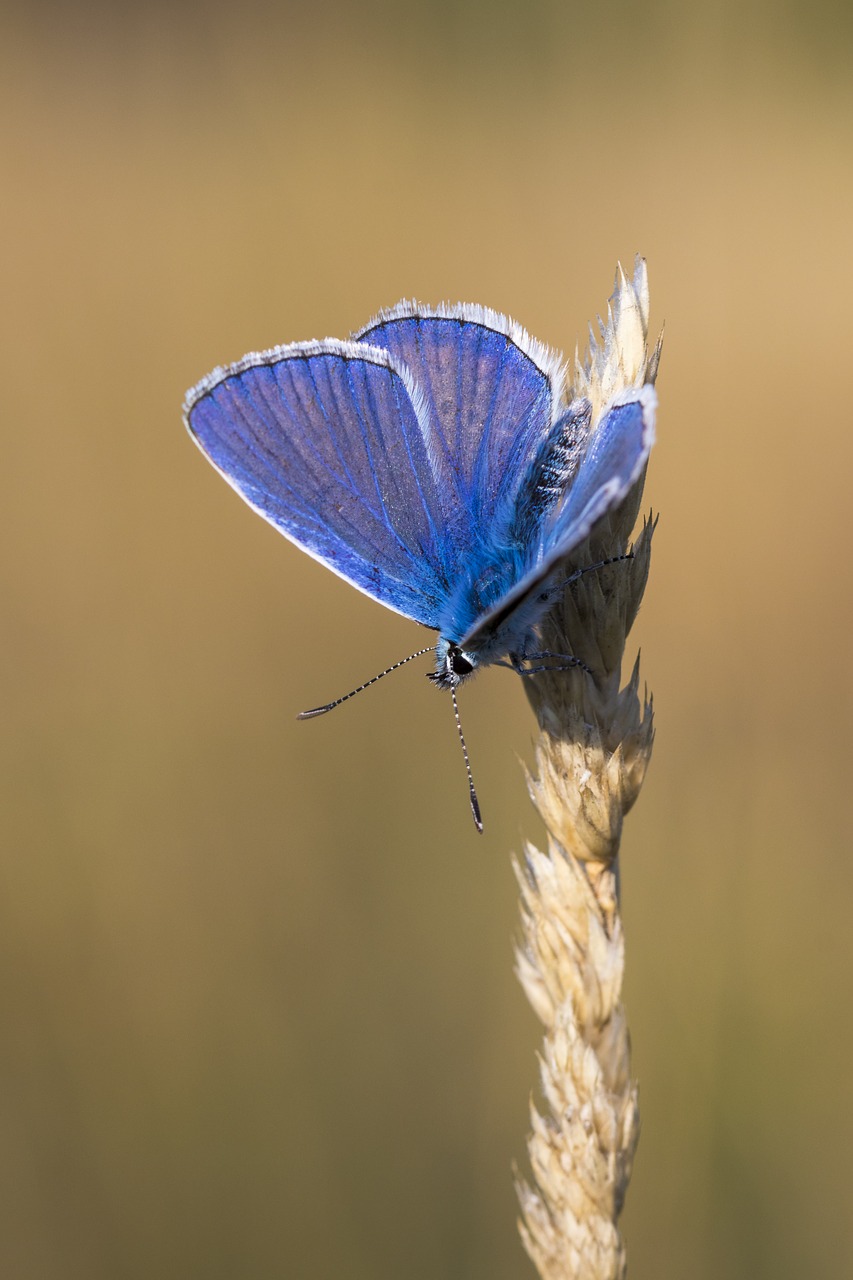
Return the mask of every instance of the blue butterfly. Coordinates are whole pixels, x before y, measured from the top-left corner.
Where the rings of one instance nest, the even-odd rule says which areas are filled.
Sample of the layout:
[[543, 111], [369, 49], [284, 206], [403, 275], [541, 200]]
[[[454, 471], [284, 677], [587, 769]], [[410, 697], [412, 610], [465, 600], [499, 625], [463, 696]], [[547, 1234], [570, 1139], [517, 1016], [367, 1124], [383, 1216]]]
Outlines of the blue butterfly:
[[[654, 439], [655, 393], [651, 384], [622, 391], [593, 423], [590, 401], [567, 396], [563, 360], [510, 319], [479, 306], [460, 304], [433, 308], [402, 301], [348, 340], [296, 343], [249, 355], [231, 366], [214, 370], [187, 394], [183, 411], [190, 434], [215, 467], [254, 509], [296, 544], [370, 597], [438, 633], [432, 681], [452, 694], [457, 723], [456, 688], [480, 667], [498, 663], [532, 675], [531, 661], [571, 655], [542, 655], [536, 649], [536, 625], [566, 584], [565, 559], [586, 539], [596, 522], [624, 499], [643, 471]], [[472, 809], [479, 830], [482, 826], [463, 739]], [[433, 647], [428, 646], [377, 675], [359, 690]], [[344, 701], [345, 697], [301, 715], [319, 715]]]

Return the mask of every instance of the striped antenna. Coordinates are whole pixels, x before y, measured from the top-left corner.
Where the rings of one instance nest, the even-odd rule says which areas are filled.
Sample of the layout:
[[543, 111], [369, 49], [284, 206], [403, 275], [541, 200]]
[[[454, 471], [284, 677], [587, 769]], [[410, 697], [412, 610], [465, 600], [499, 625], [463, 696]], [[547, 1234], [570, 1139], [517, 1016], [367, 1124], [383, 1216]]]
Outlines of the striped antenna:
[[474, 821], [478, 832], [482, 833], [483, 825], [478, 801], [475, 789], [466, 745], [462, 731], [455, 686], [451, 683], [450, 688], [456, 725], [462, 749], [468, 781], [470, 801]]
[[433, 646], [428, 646], [395, 663], [353, 690], [345, 695], [327, 704], [297, 714], [297, 720], [306, 720], [326, 713], [372, 685], [385, 676], [396, 670], [417, 657], [432, 651]]
[[583, 576], [615, 563], [634, 559], [634, 552], [632, 550], [626, 553], [603, 559], [597, 562], [576, 570], [567, 578], [551, 590], [556, 592], [561, 591]]

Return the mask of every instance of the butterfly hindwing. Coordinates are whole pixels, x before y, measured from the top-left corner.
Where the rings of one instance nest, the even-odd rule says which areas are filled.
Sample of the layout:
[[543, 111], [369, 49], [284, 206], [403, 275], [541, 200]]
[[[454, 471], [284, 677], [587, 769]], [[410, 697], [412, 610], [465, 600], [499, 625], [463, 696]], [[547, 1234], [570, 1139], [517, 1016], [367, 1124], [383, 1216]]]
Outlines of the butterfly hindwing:
[[330, 340], [273, 349], [212, 373], [188, 394], [184, 414], [191, 434], [226, 480], [263, 516], [297, 544], [354, 585], [392, 609], [433, 627], [445, 593], [450, 553], [440, 492], [426, 446], [424, 409], [407, 370], [386, 351], [367, 345]]
[[633, 388], [617, 396], [607, 409], [589, 439], [580, 466], [548, 532], [545, 557], [564, 555], [586, 538], [598, 519], [621, 502], [639, 477], [646, 463], [654, 440], [656, 397], [653, 387], [649, 385], [639, 389]]

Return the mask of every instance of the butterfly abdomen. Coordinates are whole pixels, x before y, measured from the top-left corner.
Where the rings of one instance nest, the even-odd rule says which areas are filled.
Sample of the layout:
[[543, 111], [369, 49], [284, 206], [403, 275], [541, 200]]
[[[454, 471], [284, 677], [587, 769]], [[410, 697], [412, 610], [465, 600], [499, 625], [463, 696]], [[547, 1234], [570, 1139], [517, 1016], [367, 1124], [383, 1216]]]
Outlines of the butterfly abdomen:
[[588, 400], [575, 400], [568, 410], [555, 424], [539, 452], [532, 468], [529, 482], [531, 486], [526, 504], [529, 515], [538, 523], [553, 508], [563, 495], [577, 471], [589, 431], [591, 416], [591, 406]]
[[526, 549], [536, 546], [546, 518], [564, 495], [579, 467], [590, 429], [591, 407], [586, 399], [576, 399], [552, 426], [536, 451], [517, 490], [508, 505], [502, 540], [507, 548]]

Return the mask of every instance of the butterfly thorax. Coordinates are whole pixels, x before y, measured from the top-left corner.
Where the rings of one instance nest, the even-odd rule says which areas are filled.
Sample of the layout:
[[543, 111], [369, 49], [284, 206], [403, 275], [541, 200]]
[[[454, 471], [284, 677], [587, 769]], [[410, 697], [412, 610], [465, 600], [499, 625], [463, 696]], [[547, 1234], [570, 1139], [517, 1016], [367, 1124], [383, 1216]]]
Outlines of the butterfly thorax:
[[436, 670], [432, 678], [441, 689], [456, 686], [477, 669], [525, 651], [532, 631], [547, 606], [547, 595], [537, 591], [534, 597], [523, 600], [492, 628], [480, 629], [473, 643], [466, 643], [465, 637], [477, 630], [477, 624], [494, 610], [536, 561], [537, 547], [508, 546], [504, 544], [487, 548], [472, 549], [466, 571], [462, 574], [439, 619], [440, 638], [436, 646]]

